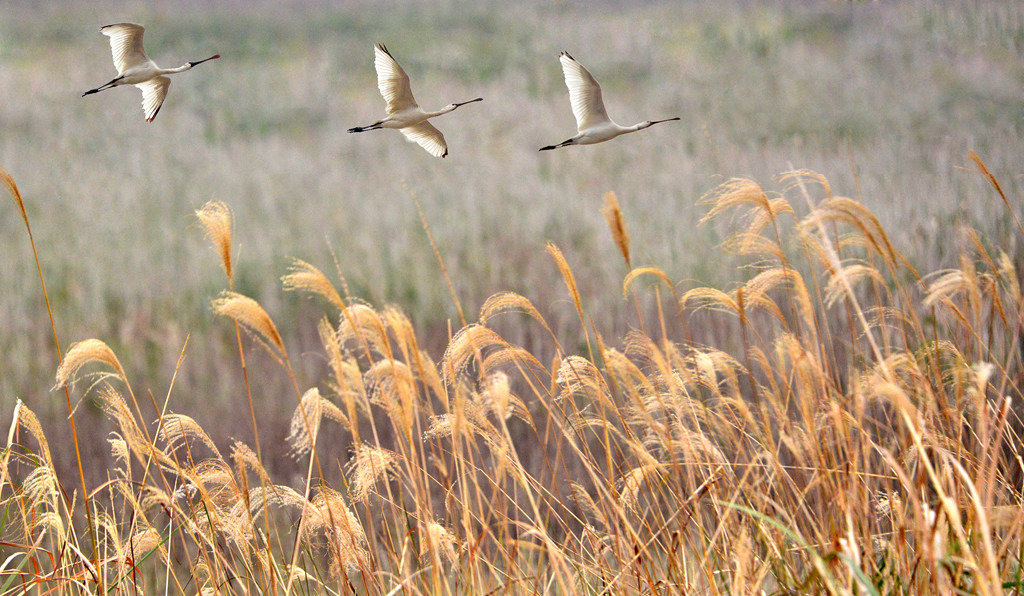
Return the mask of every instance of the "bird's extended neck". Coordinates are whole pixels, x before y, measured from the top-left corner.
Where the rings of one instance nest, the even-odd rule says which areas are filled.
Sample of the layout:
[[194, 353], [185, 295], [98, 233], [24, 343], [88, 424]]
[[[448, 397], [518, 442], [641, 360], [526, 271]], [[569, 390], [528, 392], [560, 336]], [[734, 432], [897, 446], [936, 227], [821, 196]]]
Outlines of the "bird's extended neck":
[[219, 54], [215, 55], [202, 60], [189, 62], [182, 66], [176, 68], [166, 69], [160, 69], [162, 75], [184, 72], [204, 62], [220, 58]]
[[450, 104], [446, 106], [440, 110], [436, 112], [429, 113], [428, 119], [430, 118], [449, 113], [462, 106], [471, 103], [477, 102], [483, 100], [483, 98], [478, 98], [463, 102]]

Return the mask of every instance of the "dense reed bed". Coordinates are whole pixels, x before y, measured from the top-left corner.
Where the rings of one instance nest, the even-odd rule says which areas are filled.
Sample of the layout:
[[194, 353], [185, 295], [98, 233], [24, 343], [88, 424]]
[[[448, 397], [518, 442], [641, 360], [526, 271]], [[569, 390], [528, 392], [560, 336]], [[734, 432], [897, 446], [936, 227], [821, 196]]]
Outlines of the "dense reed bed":
[[[234, 290], [233, 212], [213, 201], [196, 212], [227, 277], [211, 309], [235, 330], [241, 381], [231, 396], [238, 416], [252, 419], [252, 437], [230, 441], [175, 409], [173, 380], [164, 395], [135, 391], [131, 373], [103, 339], [81, 340], [58, 353], [53, 396], [67, 400], [69, 432], [75, 433], [75, 404], [84, 398], [104, 411], [112, 460], [105, 482], [91, 486], [79, 463], [79, 478], [57, 476], [48, 440], [31, 408], [18, 402], [0, 459], [0, 593], [198, 593], [471, 594], [1020, 593], [1021, 589], [1024, 461], [1020, 455], [1024, 312], [1021, 251], [992, 245], [968, 227], [949, 231], [961, 255], [955, 269], [921, 273], [895, 249], [874, 215], [855, 200], [835, 195], [824, 177], [806, 170], [781, 174], [772, 191], [749, 179], [731, 179], [704, 196], [704, 223], [732, 231], [722, 247], [708, 247], [706, 260], [741, 258], [751, 264], [748, 280], [732, 288], [686, 287], [653, 266], [633, 267], [629, 222], [613, 193], [605, 195], [604, 217], [624, 263], [623, 307], [645, 315], [625, 337], [601, 337], [578, 291], [569, 253], [548, 245], [562, 291], [579, 318], [580, 349], [565, 347], [530, 297], [510, 292], [493, 294], [476, 313], [465, 313], [451, 289], [458, 312], [444, 355], [435, 361], [421, 348], [418, 330], [398, 306], [365, 304], [349, 295], [343, 275], [296, 259], [282, 278], [283, 289], [313, 296], [324, 311], [317, 327], [329, 375], [311, 379], [297, 373], [283, 338], [290, 332], [255, 300]], [[248, 370], [254, 361], [274, 367], [294, 390], [288, 442], [261, 442]], [[505, 339], [499, 328], [533, 325], [549, 338], [550, 360]], [[991, 183], [990, 200], [1004, 203], [1006, 219], [1024, 236], [1011, 204], [981, 160], [972, 155], [978, 173]], [[263, 458], [283, 451], [294, 459], [293, 475], [273, 478]], [[730, 331], [712, 345], [694, 339], [708, 323]], [[14, 180], [2, 173], [30, 234], [29, 219]], [[328, 455], [338, 444], [348, 446], [342, 458]]]

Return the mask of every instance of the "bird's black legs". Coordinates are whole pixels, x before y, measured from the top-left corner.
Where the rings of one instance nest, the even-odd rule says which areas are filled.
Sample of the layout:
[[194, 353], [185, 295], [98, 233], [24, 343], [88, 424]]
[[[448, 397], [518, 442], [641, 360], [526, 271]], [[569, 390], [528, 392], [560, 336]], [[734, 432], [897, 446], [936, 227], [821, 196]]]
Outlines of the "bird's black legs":
[[573, 144], [573, 139], [569, 139], [559, 144], [547, 146], [540, 148], [539, 151], [552, 150], [558, 148], [567, 146]]
[[109, 89], [115, 86], [117, 82], [124, 78], [120, 76], [99, 87], [85, 92], [82, 96], [83, 97], [87, 95], [97, 93], [101, 91]]
[[382, 129], [384, 127], [382, 126], [383, 122], [379, 121], [364, 127], [357, 127], [351, 128], [346, 132], [353, 133], [363, 132], [365, 131]]

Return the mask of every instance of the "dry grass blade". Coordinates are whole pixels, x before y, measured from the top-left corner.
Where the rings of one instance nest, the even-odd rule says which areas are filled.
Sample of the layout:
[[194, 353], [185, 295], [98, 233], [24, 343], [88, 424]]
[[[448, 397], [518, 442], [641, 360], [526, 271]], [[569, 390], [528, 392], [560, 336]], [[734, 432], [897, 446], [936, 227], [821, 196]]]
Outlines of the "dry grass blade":
[[615, 243], [619, 249], [626, 263], [627, 267], [632, 268], [629, 249], [630, 243], [630, 239], [618, 200], [617, 196], [613, 191], [608, 191], [604, 196], [604, 206], [602, 210]]
[[119, 378], [127, 384], [127, 378], [119, 361], [114, 353], [104, 341], [97, 339], [87, 339], [72, 345], [57, 370], [54, 389], [67, 385], [74, 377], [82, 366], [95, 362], [105, 364], [114, 370]]
[[205, 229], [206, 236], [211, 242], [215, 250], [220, 257], [222, 265], [228, 278], [233, 279], [233, 273], [231, 251], [233, 215], [227, 205], [219, 201], [209, 201], [194, 213]]
[[265, 345], [273, 345], [281, 356], [285, 355], [285, 348], [281, 337], [271, 318], [257, 301], [241, 294], [229, 291], [223, 291], [219, 297], [212, 302], [213, 311], [217, 314], [232, 319], [261, 338]]

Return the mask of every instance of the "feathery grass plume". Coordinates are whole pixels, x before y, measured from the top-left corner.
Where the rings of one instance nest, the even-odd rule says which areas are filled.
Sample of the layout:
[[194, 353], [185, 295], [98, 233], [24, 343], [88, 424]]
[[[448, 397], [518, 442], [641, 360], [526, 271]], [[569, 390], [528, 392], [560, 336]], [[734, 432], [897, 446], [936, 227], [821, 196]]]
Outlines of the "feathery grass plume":
[[499, 314], [510, 311], [526, 314], [541, 324], [549, 334], [554, 335], [543, 317], [530, 300], [514, 292], [508, 291], [503, 291], [490, 295], [479, 310], [479, 325], [486, 325], [490, 319]]
[[[733, 294], [722, 291], [716, 288], [704, 287], [698, 287], [687, 291], [680, 297], [679, 302], [682, 309], [692, 308], [696, 310], [708, 310], [738, 315], [740, 308]], [[693, 307], [690, 303], [696, 303]]]
[[509, 383], [507, 375], [504, 372], [498, 371], [490, 374], [485, 380], [484, 389], [480, 395], [482, 404], [489, 408], [495, 415], [501, 419], [507, 419], [512, 414], [508, 407], [512, 397]]
[[546, 251], [551, 255], [555, 262], [572, 299], [581, 322], [584, 322], [584, 317], [580, 295], [573, 275], [570, 267], [559, 247], [553, 243], [549, 242], [546, 246]]
[[27, 501], [33, 505], [46, 504], [52, 509], [56, 510], [57, 501], [60, 496], [59, 483], [52, 465], [42, 462], [31, 471], [22, 484], [21, 489]]
[[321, 420], [325, 416], [347, 428], [351, 428], [348, 418], [339, 408], [321, 395], [318, 388], [312, 387], [303, 394], [299, 405], [293, 413], [289, 427], [289, 434], [286, 440], [294, 457], [300, 457], [310, 452], [313, 448], [313, 441], [318, 435]]
[[510, 346], [496, 350], [487, 354], [481, 363], [480, 370], [481, 375], [488, 376], [501, 371], [497, 369], [512, 365], [524, 373], [535, 372], [546, 376], [545, 366], [524, 347]]
[[596, 429], [595, 435], [603, 439], [614, 437], [622, 444], [627, 445], [629, 441], [619, 428], [610, 420], [602, 416], [583, 413], [575, 413], [570, 415], [567, 421], [567, 428], [577, 435], [583, 436], [585, 430]]
[[935, 281], [931, 282], [927, 287], [923, 305], [928, 308], [933, 307], [940, 303], [946, 305], [956, 312], [960, 310], [953, 304], [953, 299], [960, 294], [967, 294], [976, 305], [980, 300], [981, 290], [977, 282], [977, 278], [972, 266], [961, 269], [954, 269], [936, 273], [925, 278], [934, 277]]
[[191, 439], [197, 439], [209, 448], [217, 459], [223, 459], [214, 442], [200, 425], [192, 418], [185, 414], [171, 414], [163, 415], [157, 439], [164, 442], [168, 451], [173, 451]]
[[497, 371], [487, 377], [483, 390], [479, 395], [481, 404], [492, 412], [500, 419], [507, 420], [514, 415], [534, 428], [534, 422], [525, 403], [519, 397], [512, 393], [507, 374]]
[[622, 213], [619, 204], [617, 196], [613, 191], [607, 191], [604, 196], [604, 206], [601, 210], [605, 217], [615, 243], [622, 254], [628, 268], [632, 268], [629, 249], [630, 239]]
[[[814, 309], [812, 301], [802, 276], [794, 269], [787, 267], [777, 267], [763, 271], [743, 284], [745, 309], [749, 312], [758, 309], [762, 309], [769, 313], [779, 321], [785, 323], [785, 318], [775, 301], [767, 294], [776, 288], [788, 286], [792, 291], [789, 295], [793, 297], [804, 324], [810, 329], [814, 329]], [[740, 299], [736, 293], [736, 303]]]
[[697, 204], [713, 206], [699, 223], [704, 224], [715, 219], [725, 211], [746, 205], [756, 208], [747, 215], [748, 221], [741, 233], [748, 239], [758, 235], [770, 224], [783, 214], [793, 214], [794, 212], [788, 201], [783, 196], [770, 197], [756, 181], [740, 178], [731, 178], [700, 198]]
[[[894, 271], [898, 264], [908, 268], [916, 278], [916, 273], [905, 258], [892, 246], [882, 225], [870, 210], [862, 204], [850, 198], [837, 196], [829, 198], [815, 207], [798, 225], [802, 234], [813, 235], [813, 230], [821, 224], [832, 222], [846, 224], [858, 232], [872, 252], [880, 256], [889, 268]], [[822, 263], [827, 267], [831, 266], [827, 255], [823, 255]]]
[[[224, 291], [212, 303], [212, 308], [215, 314], [227, 317], [237, 322], [254, 334], [275, 358], [286, 354], [282, 339], [271, 318], [256, 300], [232, 291]], [[270, 346], [276, 347], [277, 352], [271, 351]]]
[[369, 556], [365, 548], [366, 542], [364, 531], [358, 519], [345, 501], [343, 495], [326, 487], [317, 487], [313, 500], [304, 507], [303, 515], [309, 517], [305, 526], [305, 541], [310, 544], [314, 533], [324, 532], [328, 540], [328, 547], [332, 560], [341, 563], [342, 569], [332, 569], [333, 573], [353, 572], [365, 567]]
[[307, 502], [303, 495], [286, 485], [269, 485], [265, 487], [255, 487], [249, 490], [249, 513], [245, 511], [246, 503], [244, 499], [238, 499], [230, 514], [237, 519], [248, 521], [250, 514], [254, 520], [271, 506], [285, 508], [302, 508], [306, 506]]
[[19, 399], [17, 402], [15, 416], [14, 424], [11, 429], [12, 436], [9, 437], [8, 445], [13, 439], [13, 433], [17, 425], [23, 428], [36, 440], [39, 445], [43, 459], [42, 466], [48, 466], [52, 465], [52, 455], [46, 438], [41, 425], [35, 413], [30, 409]]
[[825, 308], [831, 308], [842, 298], [846, 295], [846, 286], [853, 287], [863, 280], [867, 279], [881, 284], [885, 283], [883, 275], [874, 267], [863, 261], [855, 260], [848, 265], [844, 264], [840, 269], [831, 272], [826, 288], [825, 299]]
[[575, 482], [570, 482], [570, 492], [572, 501], [576, 503], [587, 518], [589, 520], [599, 524], [605, 528], [610, 527], [608, 518], [605, 513], [590, 494], [588, 490], [581, 485]]
[[130, 539], [122, 555], [122, 564], [126, 566], [139, 565], [143, 560], [156, 553], [163, 562], [168, 562], [168, 552], [164, 547], [164, 539], [157, 530], [151, 527], [147, 527], [135, 533]]
[[122, 477], [127, 477], [130, 466], [130, 451], [127, 441], [122, 438], [118, 433], [112, 432], [110, 437], [107, 439], [110, 446], [111, 459], [114, 462], [108, 467]]
[[461, 546], [457, 538], [447, 528], [437, 521], [432, 520], [426, 523], [425, 534], [430, 551], [433, 553], [439, 554], [441, 558], [451, 564], [456, 562]]
[[1022, 302], [1022, 291], [1024, 291], [1018, 277], [1016, 269], [1012, 259], [1006, 252], [1000, 251], [998, 259], [998, 270], [1000, 278], [1004, 281], [1004, 286], [1014, 303], [1020, 305]]
[[665, 272], [659, 268], [655, 267], [639, 267], [630, 271], [623, 280], [623, 298], [627, 297], [628, 291], [630, 287], [637, 278], [646, 275], [653, 275], [659, 278], [670, 290], [673, 296], [676, 296], [675, 287]]
[[189, 480], [197, 487], [201, 487], [201, 493], [207, 505], [215, 504], [219, 510], [227, 510], [232, 508], [237, 501], [239, 493], [232, 471], [228, 463], [220, 459], [206, 459], [198, 464], [194, 470], [189, 474]]
[[[462, 408], [458, 415], [462, 420], [461, 431], [468, 436], [477, 436], [483, 439], [492, 451], [499, 454], [505, 453], [506, 446], [502, 435], [487, 418], [487, 411], [476, 401], [467, 399], [459, 402]], [[446, 437], [455, 438], [457, 415], [447, 413], [431, 417], [429, 427], [423, 434], [424, 440]]]
[[1021, 234], [1024, 235], [1024, 226], [1017, 214], [1011, 206], [996, 177], [990, 172], [985, 164], [979, 156], [973, 150], [969, 150], [968, 156], [975, 164], [980, 172], [993, 187], [1004, 203]]
[[376, 482], [389, 473], [396, 473], [398, 469], [398, 463], [401, 458], [397, 453], [386, 449], [363, 443], [356, 448], [355, 455], [346, 465], [352, 493], [354, 499], [364, 502], [370, 497]]
[[312, 265], [299, 259], [293, 259], [289, 269], [289, 273], [281, 278], [285, 290], [296, 291], [304, 291], [318, 295], [326, 299], [329, 303], [340, 311], [345, 310], [345, 303], [327, 277], [318, 269]]
[[64, 359], [59, 366], [56, 375], [56, 380], [53, 390], [62, 387], [72, 380], [82, 366], [94, 362], [99, 362], [105, 364], [114, 370], [119, 378], [127, 384], [127, 378], [119, 361], [114, 353], [107, 344], [98, 339], [88, 339], [71, 345]]
[[411, 369], [403, 362], [391, 359], [376, 361], [365, 374], [365, 385], [368, 389], [371, 402], [383, 407], [392, 421], [397, 422], [407, 437], [411, 437], [417, 409], [415, 378]]
[[488, 328], [478, 324], [471, 324], [458, 331], [448, 344], [442, 359], [442, 366], [445, 382], [452, 386], [456, 381], [456, 376], [464, 375], [473, 362], [480, 357], [486, 348], [494, 346], [502, 348], [510, 346], [500, 335]]
[[205, 228], [205, 234], [220, 257], [222, 265], [228, 278], [232, 279], [233, 275], [231, 251], [233, 216], [229, 207], [221, 201], [209, 201], [194, 213]]
[[640, 465], [626, 472], [621, 480], [621, 486], [618, 498], [620, 507], [627, 511], [634, 510], [639, 503], [640, 494], [645, 484], [656, 485], [660, 482], [663, 471], [669, 468], [667, 464], [656, 462]]
[[243, 478], [242, 469], [247, 468], [256, 472], [259, 476], [263, 484], [269, 485], [272, 484], [270, 477], [261, 463], [256, 453], [247, 445], [235, 439], [232, 444], [230, 456], [239, 474], [239, 478]]
[[[366, 396], [367, 392], [363, 382], [363, 376], [356, 359], [350, 354], [343, 352], [339, 334], [335, 330], [329, 320], [325, 316], [318, 325], [318, 333], [328, 358], [328, 363], [333, 374], [331, 381], [332, 389], [339, 395], [346, 406], [349, 418], [354, 421], [356, 417], [356, 406], [362, 407], [364, 411], [369, 411], [369, 403]], [[353, 432], [358, 432], [357, 428], [353, 426]]]
[[420, 350], [418, 361], [421, 365], [417, 371], [417, 378], [429, 391], [439, 398], [447, 409], [448, 392], [446, 391], [439, 367], [425, 350]]
[[586, 398], [594, 401], [609, 402], [610, 397], [606, 383], [600, 372], [594, 364], [585, 358], [577, 355], [571, 355], [562, 359], [555, 375], [555, 383], [562, 388], [557, 399], [565, 399], [576, 396]]
[[368, 350], [372, 348], [377, 354], [390, 355], [390, 347], [387, 336], [387, 329], [382, 317], [371, 307], [364, 304], [353, 304], [342, 310], [338, 332], [339, 343], [343, 345], [347, 342], [353, 340], [357, 342], [361, 350]]
[[102, 411], [119, 426], [121, 435], [127, 446], [140, 462], [144, 462], [144, 458], [152, 451], [142, 430], [138, 425], [136, 419], [121, 395], [109, 384], [105, 384], [97, 397], [97, 401]]
[[66, 544], [68, 537], [67, 529], [65, 525], [63, 517], [55, 511], [44, 511], [37, 514], [34, 521], [33, 530], [38, 534], [39, 538], [47, 534], [51, 535], [55, 544]]
[[418, 342], [412, 322], [404, 312], [397, 308], [390, 306], [386, 306], [381, 314], [382, 319], [396, 341], [403, 359], [411, 364], [419, 354]]
[[28, 223], [27, 213], [24, 204], [24, 203], [13, 177], [7, 172], [0, 167], [0, 178], [7, 190], [14, 200], [27, 227]]

